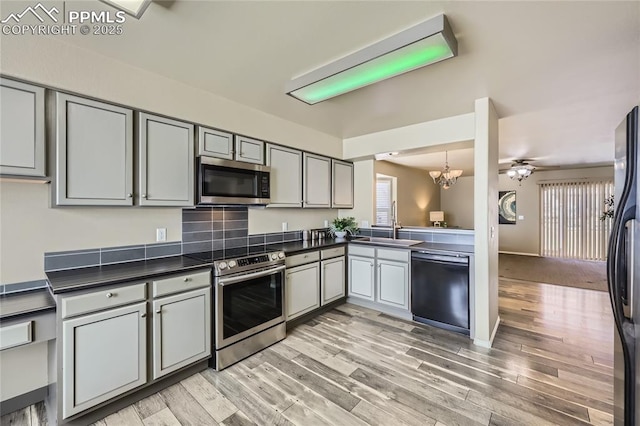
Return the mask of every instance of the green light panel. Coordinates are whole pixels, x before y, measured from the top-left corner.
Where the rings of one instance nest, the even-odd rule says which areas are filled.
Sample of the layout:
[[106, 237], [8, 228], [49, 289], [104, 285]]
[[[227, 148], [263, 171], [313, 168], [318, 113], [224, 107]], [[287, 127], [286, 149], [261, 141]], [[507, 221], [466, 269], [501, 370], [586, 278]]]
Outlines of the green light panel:
[[309, 104], [313, 104], [380, 81], [452, 57], [453, 53], [440, 32], [439, 33], [394, 51], [314, 83], [291, 92], [293, 96]]

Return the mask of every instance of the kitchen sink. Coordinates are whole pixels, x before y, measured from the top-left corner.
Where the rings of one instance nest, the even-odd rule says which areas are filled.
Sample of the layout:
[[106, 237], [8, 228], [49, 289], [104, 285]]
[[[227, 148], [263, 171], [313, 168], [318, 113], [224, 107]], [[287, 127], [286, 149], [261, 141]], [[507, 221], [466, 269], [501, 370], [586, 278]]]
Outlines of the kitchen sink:
[[377, 245], [387, 245], [392, 246], [407, 247], [419, 244], [423, 242], [419, 240], [397, 239], [378, 237], [359, 237], [352, 240], [352, 242], [368, 244]]

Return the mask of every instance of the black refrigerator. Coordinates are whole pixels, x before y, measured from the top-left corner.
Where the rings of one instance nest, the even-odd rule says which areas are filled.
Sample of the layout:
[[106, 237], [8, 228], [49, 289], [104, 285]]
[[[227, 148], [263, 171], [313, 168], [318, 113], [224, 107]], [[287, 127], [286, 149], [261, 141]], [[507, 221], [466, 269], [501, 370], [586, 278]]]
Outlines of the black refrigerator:
[[640, 188], [640, 151], [638, 143], [638, 107], [635, 107], [626, 117], [616, 130], [615, 141], [615, 212], [612, 232], [609, 243], [607, 270], [609, 291], [615, 323], [614, 336], [614, 425], [640, 426], [640, 343], [640, 202], [638, 189]]

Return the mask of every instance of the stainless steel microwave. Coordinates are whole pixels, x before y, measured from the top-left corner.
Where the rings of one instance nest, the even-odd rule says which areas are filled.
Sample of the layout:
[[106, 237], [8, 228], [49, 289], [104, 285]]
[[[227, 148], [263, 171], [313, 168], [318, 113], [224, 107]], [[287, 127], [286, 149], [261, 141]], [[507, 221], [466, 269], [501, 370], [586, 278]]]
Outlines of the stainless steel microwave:
[[197, 205], [267, 205], [270, 201], [270, 168], [262, 165], [220, 159], [204, 156], [199, 156], [197, 162]]

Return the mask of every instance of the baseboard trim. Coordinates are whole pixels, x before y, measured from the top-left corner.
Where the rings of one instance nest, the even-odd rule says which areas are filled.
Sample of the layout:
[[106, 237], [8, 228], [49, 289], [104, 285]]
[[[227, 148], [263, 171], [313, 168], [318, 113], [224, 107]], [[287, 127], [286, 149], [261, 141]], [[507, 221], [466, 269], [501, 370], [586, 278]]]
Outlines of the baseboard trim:
[[9, 399], [1, 402], [0, 405], [0, 415], [4, 416], [5, 415], [45, 400], [48, 394], [48, 386], [43, 387]]
[[508, 251], [499, 251], [499, 254], [503, 254], [518, 255], [536, 257], [540, 257], [540, 255], [535, 253], [516, 252]]
[[476, 339], [472, 340], [475, 345], [487, 348], [491, 348], [501, 320], [500, 316], [498, 316], [494, 327], [489, 340]]

